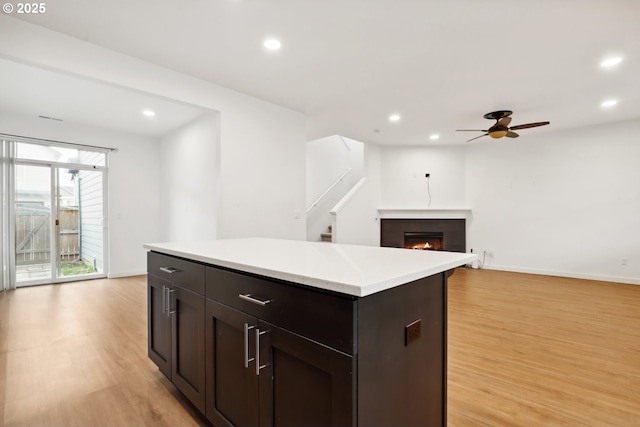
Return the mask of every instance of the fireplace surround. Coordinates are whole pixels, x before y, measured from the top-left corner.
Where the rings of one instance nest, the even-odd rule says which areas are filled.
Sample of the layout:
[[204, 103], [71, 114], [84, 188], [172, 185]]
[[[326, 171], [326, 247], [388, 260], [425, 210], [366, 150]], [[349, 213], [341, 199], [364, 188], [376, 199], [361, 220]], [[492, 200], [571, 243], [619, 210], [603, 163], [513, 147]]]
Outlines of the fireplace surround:
[[381, 218], [380, 246], [385, 247], [399, 247], [399, 248], [419, 246], [423, 242], [428, 242], [434, 250], [441, 250], [453, 252], [466, 252], [466, 219], [401, 219]]

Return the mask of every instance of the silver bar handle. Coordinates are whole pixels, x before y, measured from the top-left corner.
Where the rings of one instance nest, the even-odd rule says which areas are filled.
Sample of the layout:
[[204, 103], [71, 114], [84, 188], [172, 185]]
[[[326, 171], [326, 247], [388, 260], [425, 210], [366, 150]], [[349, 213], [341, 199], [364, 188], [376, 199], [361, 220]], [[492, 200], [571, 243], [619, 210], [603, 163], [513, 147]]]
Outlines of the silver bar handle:
[[169, 316], [176, 313], [176, 311], [174, 308], [172, 311], [171, 306], [171, 296], [175, 291], [175, 289], [171, 289], [167, 288], [167, 317], [171, 317]]
[[256, 354], [255, 359], [256, 375], [259, 376], [260, 374], [260, 370], [264, 368], [269, 366], [269, 364], [268, 363], [264, 365], [260, 365], [260, 336], [269, 332], [270, 331], [263, 331], [261, 332], [257, 327], [256, 329], [256, 335], [255, 333], [256, 341]]
[[165, 298], [165, 310], [164, 310], [166, 318], [167, 317], [169, 317], [169, 310], [170, 306], [169, 299], [169, 293], [170, 289], [169, 287], [165, 287], [164, 290]]
[[165, 314], [167, 310], [166, 297], [166, 289], [165, 285], [162, 285], [162, 313]]
[[239, 298], [261, 306], [263, 307], [265, 306], [273, 300], [261, 300], [251, 296], [251, 294], [238, 294]]
[[179, 271], [178, 269], [171, 267], [159, 267], [160, 270], [166, 273], [171, 274], [172, 274]]
[[164, 286], [164, 299], [165, 303], [164, 312], [167, 318], [168, 317], [169, 317], [170, 302], [169, 301], [169, 294], [170, 288], [166, 286]]
[[253, 326], [249, 326], [246, 322], [244, 325], [244, 364], [245, 368], [248, 368], [250, 362], [255, 360], [255, 358], [249, 358], [249, 330], [256, 328]]

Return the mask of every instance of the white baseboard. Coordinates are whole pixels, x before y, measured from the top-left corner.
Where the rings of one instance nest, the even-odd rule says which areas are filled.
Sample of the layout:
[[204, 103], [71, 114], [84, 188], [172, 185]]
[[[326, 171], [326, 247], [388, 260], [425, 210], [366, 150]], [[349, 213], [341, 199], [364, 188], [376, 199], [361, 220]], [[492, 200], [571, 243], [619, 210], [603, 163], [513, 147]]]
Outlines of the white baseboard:
[[117, 272], [113, 273], [113, 272], [109, 273], [107, 277], [110, 278], [117, 278], [133, 276], [142, 275], [146, 275], [148, 271], [144, 270], [140, 270], [142, 271], [122, 272]]
[[620, 283], [638, 285], [640, 285], [640, 278], [623, 277], [613, 276], [608, 276], [570, 272], [544, 270], [522, 267], [511, 267], [505, 266], [487, 265], [482, 268], [486, 269], [504, 271], [542, 275], [564, 277], [582, 279]]

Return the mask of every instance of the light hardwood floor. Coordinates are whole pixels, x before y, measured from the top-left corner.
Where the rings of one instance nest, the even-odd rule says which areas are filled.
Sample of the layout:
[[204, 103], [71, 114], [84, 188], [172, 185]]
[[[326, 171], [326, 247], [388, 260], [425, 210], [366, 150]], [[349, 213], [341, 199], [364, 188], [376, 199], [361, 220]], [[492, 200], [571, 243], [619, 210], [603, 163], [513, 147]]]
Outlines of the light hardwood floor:
[[493, 271], [460, 269], [451, 277], [449, 289], [448, 418], [450, 426], [640, 426], [640, 286]]
[[0, 407], [0, 414], [5, 426], [191, 426], [206, 425], [185, 400], [147, 357], [146, 275], [128, 278], [96, 280], [48, 286], [31, 287], [0, 293], [0, 397], [3, 403]]
[[[482, 270], [459, 269], [450, 279], [449, 293], [448, 402], [448, 426], [640, 426], [640, 286], [627, 285]], [[0, 426], [205, 426], [205, 421], [157, 370], [146, 354], [146, 276], [27, 288], [0, 293]]]

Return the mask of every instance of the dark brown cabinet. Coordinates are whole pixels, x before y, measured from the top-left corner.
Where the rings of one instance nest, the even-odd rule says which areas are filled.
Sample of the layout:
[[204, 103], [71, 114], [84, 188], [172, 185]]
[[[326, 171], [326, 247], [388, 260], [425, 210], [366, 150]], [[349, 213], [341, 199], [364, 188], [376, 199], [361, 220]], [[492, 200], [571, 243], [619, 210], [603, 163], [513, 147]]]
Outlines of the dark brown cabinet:
[[206, 305], [206, 416], [216, 427], [231, 426], [259, 426], [259, 420], [258, 377], [250, 367], [249, 354], [255, 354], [255, 341], [250, 340], [250, 332], [259, 325], [256, 318], [211, 300], [207, 298]]
[[353, 409], [354, 372], [353, 357], [291, 332], [260, 321], [260, 333], [264, 334], [260, 341], [260, 367], [264, 366], [260, 372], [260, 426], [307, 426], [311, 427], [338, 426], [355, 426], [355, 413]]
[[154, 253], [148, 254], [148, 355], [160, 369], [174, 384], [200, 411], [204, 412], [205, 398], [205, 372], [204, 368], [205, 354], [204, 342], [205, 338], [204, 328], [205, 310], [204, 283], [205, 266], [199, 264]]
[[148, 356], [159, 368], [162, 373], [169, 378], [171, 378], [171, 324], [170, 317], [167, 311], [167, 306], [166, 299], [168, 290], [171, 286], [170, 282], [161, 279], [149, 273], [148, 278], [147, 294], [148, 304]]
[[207, 356], [207, 399], [206, 410], [207, 418], [216, 426], [353, 426], [352, 394], [353, 378], [353, 357], [209, 299], [208, 299], [206, 316]]
[[439, 273], [363, 297], [334, 292], [152, 252], [149, 256], [149, 356], [215, 427], [355, 426], [446, 426], [446, 283], [449, 272]]

